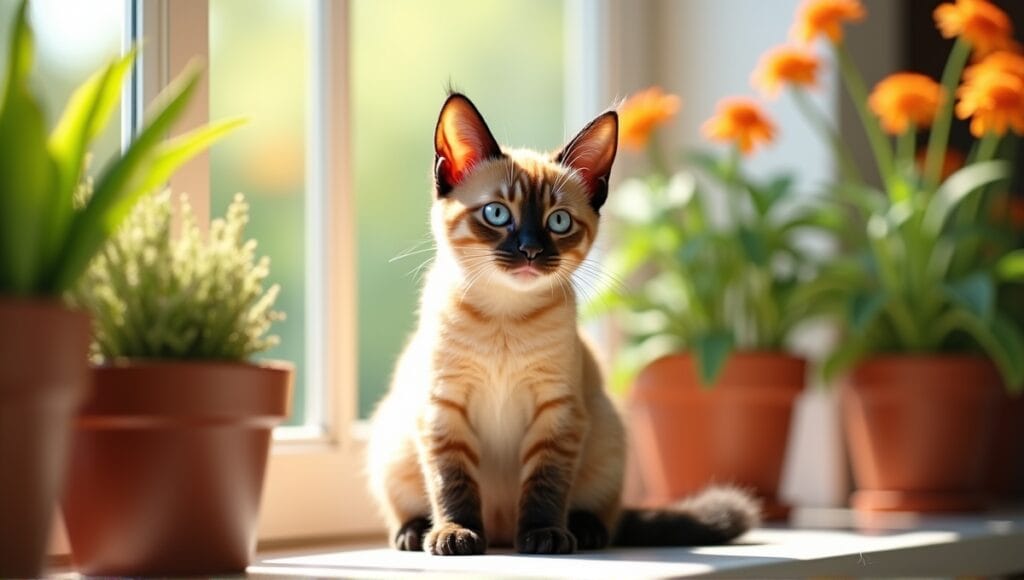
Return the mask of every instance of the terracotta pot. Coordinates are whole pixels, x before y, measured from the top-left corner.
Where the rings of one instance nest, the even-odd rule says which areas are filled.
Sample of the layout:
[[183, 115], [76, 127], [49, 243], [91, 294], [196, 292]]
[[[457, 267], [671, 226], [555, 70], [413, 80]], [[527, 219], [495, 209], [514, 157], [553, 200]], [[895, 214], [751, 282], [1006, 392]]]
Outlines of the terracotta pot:
[[864, 511], [912, 511], [935, 512], [976, 510], [984, 505], [984, 492], [1002, 382], [996, 368], [985, 358], [968, 356], [882, 356], [866, 360], [851, 372], [841, 393], [846, 433], [857, 491], [852, 496], [852, 507]]
[[85, 395], [88, 385], [88, 351], [90, 339], [90, 325], [88, 315], [67, 309], [56, 302], [21, 299], [0, 299], [0, 577], [40, 577], [48, 540], [54, 506], [63, 483], [70, 426], [76, 409]]
[[76, 422], [68, 484], [62, 505], [75, 568], [87, 575], [201, 575], [243, 572], [253, 553], [261, 490], [273, 427], [288, 415], [292, 372], [290, 366], [210, 362], [138, 362], [94, 369], [95, 395], [86, 403]]
[[999, 405], [997, 424], [993, 444], [993, 451], [989, 476], [989, 490], [997, 502], [1004, 503], [1018, 502], [1024, 495], [1024, 394], [1013, 396], [1004, 392]]
[[746, 352], [729, 357], [717, 384], [712, 388], [702, 387], [698, 378], [695, 359], [688, 355], [674, 355], [657, 360], [642, 371], [635, 382], [630, 413], [634, 447], [650, 503], [664, 504], [694, 493], [713, 483], [731, 483], [751, 489], [761, 498], [767, 519], [784, 517], [788, 511], [777, 496], [787, 444], [794, 401], [804, 387], [806, 368], [805, 360], [783, 354]]

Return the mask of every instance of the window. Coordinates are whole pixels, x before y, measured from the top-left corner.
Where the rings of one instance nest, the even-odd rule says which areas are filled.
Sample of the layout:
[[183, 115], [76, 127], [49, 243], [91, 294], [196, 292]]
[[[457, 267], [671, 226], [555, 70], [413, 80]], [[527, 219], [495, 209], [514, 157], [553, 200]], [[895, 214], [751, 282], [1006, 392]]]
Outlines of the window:
[[306, 284], [306, 229], [307, 167], [312, 3], [308, 1], [257, 0], [253, 1], [209, 0], [209, 45], [210, 119], [245, 116], [249, 124], [210, 151], [210, 215], [222, 215], [236, 192], [244, 192], [252, 210], [247, 235], [259, 241], [259, 252], [271, 258], [271, 277], [268, 282], [281, 285], [277, 306], [288, 317], [273, 328], [281, 340], [280, 345], [262, 356], [293, 361], [296, 367], [292, 414], [286, 425], [297, 426], [314, 420], [318, 413], [307, 396], [310, 389], [305, 358], [307, 337]]
[[359, 301], [358, 342], [358, 417], [367, 418], [389, 385], [393, 364], [415, 323], [419, 281], [432, 254], [428, 218], [432, 195], [430, 169], [433, 158], [433, 131], [447, 80], [474, 100], [501, 144], [553, 149], [560, 145], [565, 135], [564, 111], [566, 75], [565, 42], [565, 9], [563, 2], [543, 0], [468, 3], [461, 0], [422, 1], [414, 0], [356, 0], [351, 3], [352, 182], [356, 201], [357, 280]]
[[[124, 23], [124, 2], [120, 0], [82, 0], [68, 3], [60, 0], [34, 0], [29, 6], [29, 17], [35, 30], [37, 51], [33, 82], [44, 102], [44, 112], [48, 126], [53, 126], [72, 92], [89, 75], [121, 52]], [[95, 175], [101, 166], [119, 147], [121, 140], [121, 123], [115, 117], [95, 142], [90, 173]], [[0, 3], [0, 30], [4, 31], [0, 48], [0, 62], [5, 62], [10, 48], [8, 35], [18, 4], [14, 2]]]
[[380, 531], [380, 522], [363, 482], [363, 444], [357, 427], [387, 387], [393, 361], [413, 326], [419, 282], [410, 274], [429, 254], [390, 261], [426, 238], [434, 123], [448, 80], [474, 97], [502, 143], [554, 149], [604, 103], [581, 113], [581, 83], [593, 69], [578, 56], [600, 54], [579, 49], [599, 34], [579, 34], [599, 5], [578, 0], [471, 3], [449, 0], [427, 3], [410, 0], [132, 0], [132, 35], [147, 38], [137, 83], [142, 88], [133, 105], [136, 111], [195, 55], [208, 60], [208, 100], [198, 99], [185, 125], [241, 114], [251, 122], [212, 150], [207, 159], [191, 163], [172, 179], [172, 188], [189, 193], [199, 215], [220, 215], [236, 190], [245, 193], [253, 209], [248, 233], [259, 240], [260, 251], [271, 256], [274, 280], [283, 286], [278, 306], [287, 312], [288, 322], [276, 328], [283, 344], [268, 356], [293, 360], [298, 370], [293, 415], [280, 433], [268, 467], [259, 536], [263, 539], [310, 537]]

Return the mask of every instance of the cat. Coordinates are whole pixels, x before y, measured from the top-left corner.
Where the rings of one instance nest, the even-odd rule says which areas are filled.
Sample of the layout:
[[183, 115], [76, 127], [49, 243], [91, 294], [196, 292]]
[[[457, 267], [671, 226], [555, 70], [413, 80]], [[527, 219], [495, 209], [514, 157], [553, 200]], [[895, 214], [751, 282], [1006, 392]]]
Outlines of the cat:
[[463, 94], [451, 93], [442, 107], [435, 131], [434, 198], [430, 219], [437, 253], [423, 285], [418, 326], [397, 362], [390, 390], [375, 411], [368, 453], [369, 485], [385, 516], [392, 545], [401, 550], [424, 550], [438, 555], [482, 554], [489, 545], [511, 546], [521, 553], [569, 553], [618, 545], [688, 545], [727, 542], [757, 523], [756, 503], [741, 490], [714, 487], [666, 512], [621, 509], [625, 446], [624, 426], [606, 392], [594, 349], [577, 330], [576, 299], [569, 277], [583, 263], [597, 236], [599, 213], [608, 195], [608, 180], [617, 149], [618, 117], [614, 110], [600, 114], [554, 155], [500, 148], [474, 104]]

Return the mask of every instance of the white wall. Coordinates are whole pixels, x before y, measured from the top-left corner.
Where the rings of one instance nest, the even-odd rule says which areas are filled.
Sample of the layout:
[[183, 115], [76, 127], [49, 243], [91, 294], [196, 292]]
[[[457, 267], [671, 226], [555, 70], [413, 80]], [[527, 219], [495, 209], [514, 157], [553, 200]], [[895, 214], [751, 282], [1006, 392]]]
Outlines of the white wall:
[[[671, 136], [674, 143], [683, 147], [707, 146], [700, 133], [700, 125], [713, 114], [716, 102], [726, 95], [757, 95], [750, 83], [750, 76], [763, 52], [787, 40], [798, 0], [658, 0], [652, 4], [655, 12], [653, 81], [684, 98], [684, 105]], [[802, 187], [812, 187], [833, 178], [833, 165], [829, 149], [820, 142], [785, 94], [766, 104], [779, 129], [779, 138], [774, 146], [759, 151], [749, 159], [748, 167], [757, 174], [797, 170]], [[835, 76], [827, 63], [815, 98], [834, 115], [837, 108]], [[826, 53], [822, 45], [819, 52]]]

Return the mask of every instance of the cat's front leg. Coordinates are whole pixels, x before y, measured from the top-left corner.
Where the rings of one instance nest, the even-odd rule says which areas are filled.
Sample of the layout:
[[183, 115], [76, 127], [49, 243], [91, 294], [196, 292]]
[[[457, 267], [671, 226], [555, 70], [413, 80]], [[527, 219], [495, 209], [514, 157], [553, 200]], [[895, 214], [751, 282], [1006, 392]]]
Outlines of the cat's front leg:
[[425, 537], [424, 550], [437, 555], [462, 555], [483, 554], [488, 546], [483, 527], [481, 498], [478, 480], [480, 457], [480, 444], [470, 424], [465, 403], [450, 397], [436, 395], [431, 398], [420, 424], [420, 457], [433, 514], [431, 531]]
[[521, 447], [521, 488], [515, 548], [521, 553], [560, 554], [572, 553], [576, 550], [577, 540], [567, 528], [568, 494], [578, 467], [587, 422], [581, 404], [574, 395], [548, 396], [537, 402], [531, 422]]

